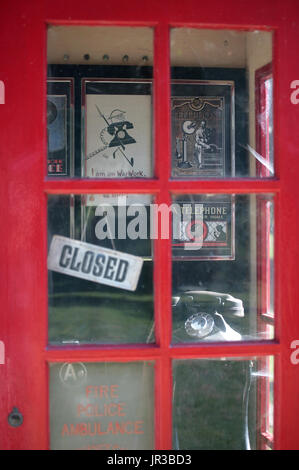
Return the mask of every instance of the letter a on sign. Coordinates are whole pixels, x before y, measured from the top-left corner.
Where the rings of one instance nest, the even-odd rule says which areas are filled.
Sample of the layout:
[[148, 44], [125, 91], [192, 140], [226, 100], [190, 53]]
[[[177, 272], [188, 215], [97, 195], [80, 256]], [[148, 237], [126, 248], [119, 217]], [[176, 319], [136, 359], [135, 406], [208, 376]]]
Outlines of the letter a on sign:
[[64, 381], [67, 382], [71, 377], [75, 382], [77, 379], [77, 377], [74, 368], [72, 364], [68, 364], [66, 368], [65, 372], [63, 376]]
[[59, 376], [61, 381], [64, 385], [68, 385], [73, 386], [80, 385], [85, 381], [87, 374], [87, 370], [84, 364], [82, 363], [64, 363], [61, 367], [59, 372]]

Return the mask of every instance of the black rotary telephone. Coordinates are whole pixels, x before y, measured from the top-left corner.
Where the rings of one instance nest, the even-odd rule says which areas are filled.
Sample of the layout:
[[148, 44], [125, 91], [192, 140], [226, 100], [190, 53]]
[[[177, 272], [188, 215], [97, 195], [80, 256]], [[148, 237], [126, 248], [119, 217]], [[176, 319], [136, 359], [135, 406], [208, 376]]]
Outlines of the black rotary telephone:
[[109, 142], [109, 147], [116, 147], [120, 146], [124, 149], [125, 145], [136, 143], [136, 140], [129, 135], [127, 131], [127, 129], [133, 129], [134, 127], [132, 123], [128, 121], [123, 121], [121, 122], [113, 123], [109, 125], [108, 124], [107, 130], [109, 134], [113, 136], [113, 139]]
[[186, 291], [172, 297], [173, 311], [174, 336], [180, 341], [192, 341], [213, 340], [230, 341], [241, 340], [241, 335], [230, 326], [226, 320], [244, 317], [244, 309], [242, 300], [236, 298], [229, 294], [207, 291]]

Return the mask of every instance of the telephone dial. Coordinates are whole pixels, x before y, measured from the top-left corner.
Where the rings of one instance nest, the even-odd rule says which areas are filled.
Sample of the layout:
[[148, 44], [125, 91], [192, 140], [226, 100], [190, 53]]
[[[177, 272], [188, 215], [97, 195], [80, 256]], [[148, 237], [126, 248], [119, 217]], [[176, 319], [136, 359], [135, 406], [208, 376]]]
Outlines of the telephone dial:
[[174, 335], [176, 340], [181, 341], [197, 341], [201, 340], [226, 341], [235, 341], [241, 340], [241, 335], [228, 324], [227, 320], [235, 318], [240, 318], [244, 317], [244, 309], [242, 300], [236, 298], [229, 294], [207, 291], [186, 291], [172, 297], [174, 328]]

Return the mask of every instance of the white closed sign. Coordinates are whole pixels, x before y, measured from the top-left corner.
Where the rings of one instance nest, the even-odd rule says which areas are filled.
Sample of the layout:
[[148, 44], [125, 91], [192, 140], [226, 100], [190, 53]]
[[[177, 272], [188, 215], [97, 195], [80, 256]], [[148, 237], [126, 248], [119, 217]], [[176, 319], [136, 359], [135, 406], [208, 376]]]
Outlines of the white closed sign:
[[100, 247], [87, 243], [61, 236], [55, 235], [52, 239], [48, 256], [48, 269], [65, 274], [84, 279], [94, 282], [132, 291], [136, 290], [143, 263], [143, 259], [132, 255]]

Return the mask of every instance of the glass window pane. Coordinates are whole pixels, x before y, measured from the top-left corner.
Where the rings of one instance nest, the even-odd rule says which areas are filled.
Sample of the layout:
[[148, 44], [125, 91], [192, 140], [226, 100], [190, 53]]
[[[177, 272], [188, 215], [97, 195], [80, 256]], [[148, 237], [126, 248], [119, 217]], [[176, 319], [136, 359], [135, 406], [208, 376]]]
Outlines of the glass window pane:
[[152, 89], [153, 35], [152, 28], [66, 26], [49, 26], [48, 31], [48, 80], [47, 99], [48, 177], [123, 178], [148, 178], [153, 176], [152, 133]]
[[[61, 345], [98, 343], [102, 344], [117, 343], [154, 343], [153, 282], [152, 242], [147, 235], [145, 226], [140, 223], [142, 217], [146, 226], [148, 218], [148, 209], [151, 199], [149, 195], [107, 195], [75, 196], [49, 195], [48, 200], [48, 239], [49, 247], [48, 270], [49, 296], [49, 343]], [[132, 279], [133, 286], [123, 283]], [[137, 272], [136, 263], [141, 266]]]
[[274, 177], [273, 120], [272, 31], [249, 31], [215, 30], [188, 28], [174, 28], [171, 32], [171, 59], [172, 91], [171, 105], [172, 119], [172, 177], [176, 178], [247, 177]]
[[260, 415], [261, 419], [260, 426], [261, 424], [261, 433], [260, 446], [261, 448], [265, 447], [274, 432], [274, 382], [274, 356], [266, 356], [259, 359], [260, 373], [257, 374], [259, 383], [261, 396], [260, 399], [261, 407], [261, 411]]
[[50, 450], [141, 450], [154, 448], [154, 362], [132, 362], [128, 363], [64, 363], [50, 364]]
[[237, 341], [255, 339], [273, 339], [275, 329], [268, 323], [274, 318], [273, 305], [274, 278], [273, 231], [274, 223], [273, 216], [274, 199], [272, 195], [260, 194], [220, 195], [182, 195], [174, 197], [173, 202], [173, 289], [173, 342], [226, 341]]
[[180, 450], [253, 450], [262, 447], [262, 434], [265, 429], [264, 424], [265, 418], [273, 423], [273, 407], [264, 400], [269, 381], [274, 379], [269, 374], [269, 370], [264, 368], [265, 361], [258, 358], [248, 359], [244, 358], [236, 359], [212, 359], [177, 360], [173, 361], [173, 449]]

